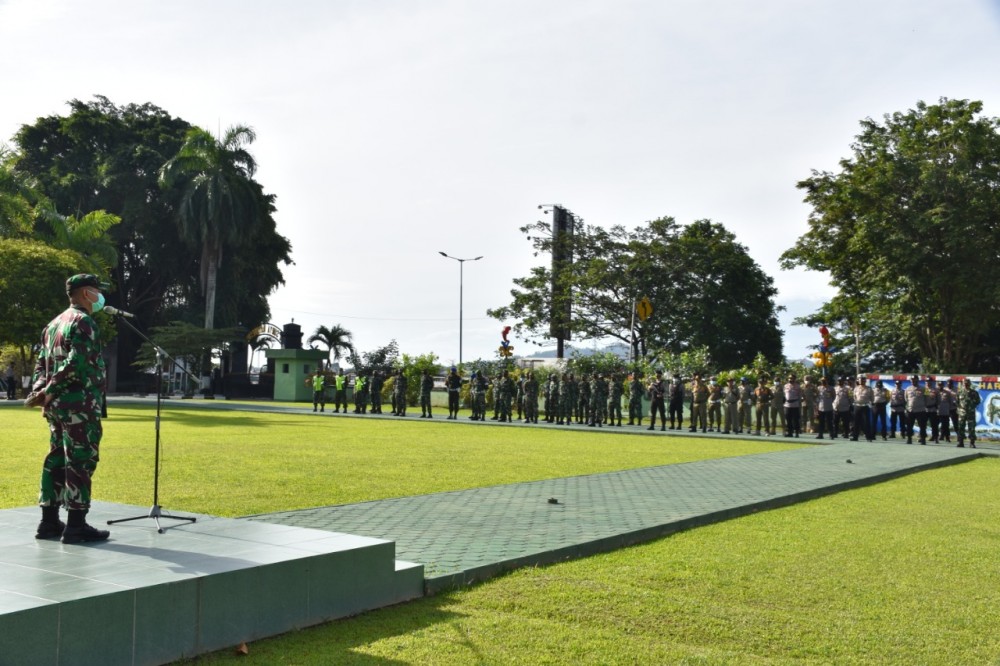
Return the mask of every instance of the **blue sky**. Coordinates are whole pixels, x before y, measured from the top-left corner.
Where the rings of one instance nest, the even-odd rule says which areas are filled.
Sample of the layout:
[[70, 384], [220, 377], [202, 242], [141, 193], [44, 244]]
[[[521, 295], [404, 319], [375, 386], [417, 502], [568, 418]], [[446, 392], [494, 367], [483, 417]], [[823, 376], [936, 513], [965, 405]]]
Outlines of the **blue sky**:
[[279, 232], [291, 239], [296, 264], [285, 269], [287, 284], [270, 299], [276, 325], [295, 319], [308, 334], [319, 325], [341, 324], [353, 332], [359, 349], [370, 350], [396, 338], [406, 353], [436, 352], [445, 364], [458, 357], [458, 266], [437, 253], [486, 258], [464, 269], [464, 359], [490, 355], [499, 343], [502, 324], [485, 316], [485, 310], [508, 302], [511, 282], [538, 262], [517, 227], [538, 219], [538, 203], [563, 203], [590, 224], [633, 226], [668, 214], [683, 224], [704, 217], [726, 225], [777, 283], [788, 357], [803, 358], [819, 334], [790, 324], [791, 318], [811, 312], [832, 294], [824, 275], [779, 270], [777, 257], [806, 230], [809, 211], [794, 184], [816, 170], [833, 170], [848, 153], [859, 122], [944, 97], [982, 100], [989, 116], [1000, 116], [1000, 3], [977, 0], [839, 1], [508, 1], [248, 1], [0, 0], [0, 51], [3, 55], [0, 142], [39, 116], [66, 113], [66, 101], [104, 95], [117, 104], [148, 102], [212, 131], [237, 123], [255, 127], [259, 182], [277, 196]]

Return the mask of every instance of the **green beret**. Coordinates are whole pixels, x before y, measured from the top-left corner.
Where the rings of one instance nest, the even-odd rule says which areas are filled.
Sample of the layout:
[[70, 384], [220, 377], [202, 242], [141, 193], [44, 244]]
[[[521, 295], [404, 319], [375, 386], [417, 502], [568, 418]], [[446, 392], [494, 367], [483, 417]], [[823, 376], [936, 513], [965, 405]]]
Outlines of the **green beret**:
[[107, 291], [109, 287], [108, 283], [101, 282], [97, 276], [93, 274], [78, 274], [72, 276], [66, 280], [66, 291], [69, 295], [73, 290], [84, 287], [91, 287], [99, 289], [103, 291]]

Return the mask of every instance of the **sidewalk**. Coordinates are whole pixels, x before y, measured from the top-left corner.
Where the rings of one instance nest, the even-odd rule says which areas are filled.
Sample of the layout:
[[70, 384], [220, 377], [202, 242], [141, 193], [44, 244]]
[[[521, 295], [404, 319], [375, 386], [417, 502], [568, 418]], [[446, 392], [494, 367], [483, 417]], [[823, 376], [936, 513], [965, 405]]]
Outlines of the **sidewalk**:
[[503, 571], [603, 552], [688, 529], [760, 511], [785, 506], [848, 489], [866, 486], [915, 472], [972, 460], [984, 453], [977, 450], [898, 444], [841, 442], [832, 445], [615, 472], [253, 516], [252, 520], [395, 540], [397, 558], [425, 565], [425, 589], [430, 593], [496, 576]]

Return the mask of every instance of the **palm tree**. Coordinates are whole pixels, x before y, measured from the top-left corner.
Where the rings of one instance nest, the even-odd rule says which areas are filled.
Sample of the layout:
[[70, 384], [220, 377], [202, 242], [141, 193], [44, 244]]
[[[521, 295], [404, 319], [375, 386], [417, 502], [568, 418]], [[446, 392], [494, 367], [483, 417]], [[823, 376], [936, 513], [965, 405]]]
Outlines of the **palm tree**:
[[328, 351], [328, 365], [330, 360], [331, 353], [334, 360], [339, 360], [343, 355], [343, 351], [354, 352], [354, 347], [352, 341], [352, 334], [340, 325], [335, 325], [329, 328], [321, 325], [316, 330], [313, 335], [309, 337], [307, 341], [309, 344], [318, 343], [326, 347]]
[[217, 273], [226, 248], [240, 242], [261, 218], [264, 198], [253, 178], [256, 168], [255, 160], [245, 147], [255, 141], [255, 133], [250, 127], [238, 125], [229, 128], [220, 140], [201, 128], [190, 128], [180, 149], [160, 170], [160, 183], [169, 188], [179, 181], [183, 182], [183, 192], [177, 218], [180, 234], [186, 241], [200, 248], [201, 289], [205, 297], [205, 328], [214, 328]]
[[15, 170], [17, 154], [0, 144], [0, 237], [6, 238], [25, 237], [29, 236], [33, 226], [34, 208], [32, 202], [40, 197], [31, 185], [28, 178]]
[[50, 201], [46, 200], [35, 207], [40, 219], [43, 220], [51, 233], [38, 233], [40, 237], [53, 247], [75, 251], [81, 256], [83, 263], [79, 269], [106, 277], [118, 264], [117, 246], [108, 232], [111, 227], [121, 222], [120, 217], [102, 210], [92, 211], [81, 218], [61, 215], [55, 210]]

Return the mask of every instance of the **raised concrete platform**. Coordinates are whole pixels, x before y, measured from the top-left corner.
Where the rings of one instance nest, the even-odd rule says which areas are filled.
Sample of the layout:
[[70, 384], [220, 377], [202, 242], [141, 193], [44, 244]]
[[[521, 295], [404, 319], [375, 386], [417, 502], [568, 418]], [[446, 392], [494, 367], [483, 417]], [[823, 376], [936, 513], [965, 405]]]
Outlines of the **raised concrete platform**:
[[982, 451], [950, 447], [838, 441], [831, 445], [631, 470], [287, 512], [251, 517], [255, 521], [341, 531], [394, 540], [400, 557], [424, 563], [427, 593], [488, 578], [510, 569], [579, 557], [661, 537], [678, 531], [791, 504], [933, 468], [975, 459]]
[[[423, 595], [423, 566], [395, 560], [394, 543], [383, 539], [178, 512], [198, 519], [194, 524], [161, 518], [165, 533], [158, 534], [152, 518], [111, 526], [111, 540], [95, 544], [63, 545], [57, 540], [38, 541], [33, 536], [40, 516], [37, 507], [0, 510], [0, 664], [6, 666], [57, 665], [161, 664], [414, 598]], [[148, 514], [149, 508], [96, 502], [87, 520], [103, 528], [108, 520]]]

